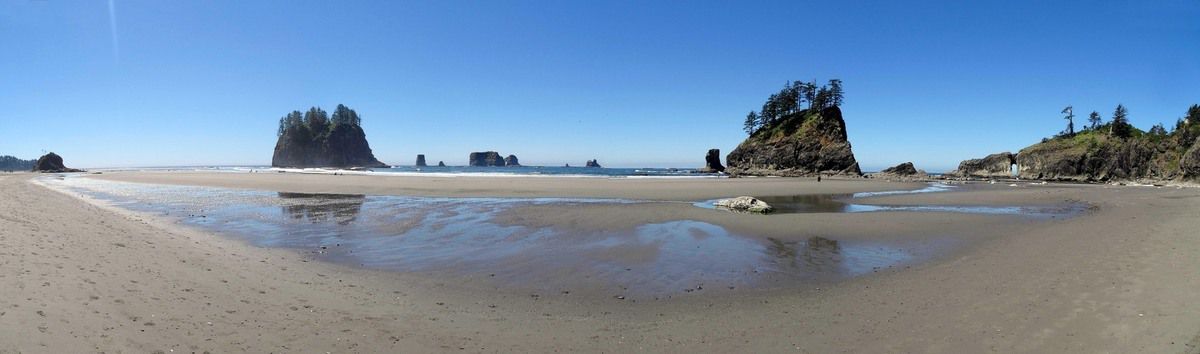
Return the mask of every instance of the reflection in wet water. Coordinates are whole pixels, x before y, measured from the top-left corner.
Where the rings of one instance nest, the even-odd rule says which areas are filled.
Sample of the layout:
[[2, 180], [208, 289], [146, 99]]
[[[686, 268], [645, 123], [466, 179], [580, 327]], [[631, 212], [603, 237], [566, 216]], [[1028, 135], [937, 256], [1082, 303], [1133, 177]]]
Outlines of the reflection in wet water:
[[285, 203], [281, 208], [294, 219], [305, 219], [313, 223], [320, 223], [332, 220], [341, 225], [346, 225], [354, 221], [360, 212], [366, 197], [361, 195], [295, 193], [279, 192], [278, 197], [282, 199], [300, 199], [291, 203]]
[[[636, 203], [628, 200], [543, 198], [434, 198], [324, 194], [276, 193], [215, 188], [137, 184], [68, 177], [62, 181], [45, 180], [49, 183], [130, 209], [179, 218], [181, 222], [264, 246], [300, 249], [319, 259], [372, 268], [453, 276], [483, 277], [502, 284], [549, 289], [584, 287], [617, 291], [627, 294], [675, 294], [710, 287], [772, 287], [804, 284], [812, 280], [840, 279], [915, 261], [930, 253], [928, 245], [837, 240], [820, 237], [766, 239], [735, 234], [721, 226], [694, 220], [679, 220], [641, 225], [630, 231], [597, 230], [588, 232], [568, 231], [558, 226], [538, 227], [495, 223], [498, 213], [531, 206]], [[833, 196], [800, 196], [774, 202], [789, 209], [810, 212], [847, 212], [856, 207]]]

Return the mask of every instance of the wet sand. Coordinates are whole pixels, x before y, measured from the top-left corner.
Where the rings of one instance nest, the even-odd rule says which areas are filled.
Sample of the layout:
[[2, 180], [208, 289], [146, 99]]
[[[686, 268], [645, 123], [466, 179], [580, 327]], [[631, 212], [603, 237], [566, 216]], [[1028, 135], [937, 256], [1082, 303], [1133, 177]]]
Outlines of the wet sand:
[[[257, 247], [116, 208], [100, 207], [28, 182], [29, 175], [0, 175], [0, 265], [0, 351], [329, 351], [390, 351], [547, 352], [551, 351], [852, 352], [1196, 352], [1200, 338], [1200, 252], [1200, 190], [1138, 187], [1068, 186], [986, 187], [959, 193], [874, 197], [889, 204], [937, 202], [962, 205], [1045, 204], [1082, 200], [1096, 209], [1067, 220], [1032, 221], [1006, 216], [943, 213], [792, 214], [767, 217], [713, 212], [681, 203], [628, 206], [592, 205], [575, 208], [525, 209], [502, 216], [513, 224], [562, 223], [585, 229], [617, 229], [653, 220], [702, 219], [734, 230], [790, 242], [820, 235], [845, 239], [930, 238], [942, 234], [976, 240], [930, 262], [813, 287], [700, 293], [664, 301], [613, 298], [602, 294], [547, 292], [532, 293], [492, 288], [488, 281], [466, 278], [431, 278], [410, 274], [374, 271], [311, 261], [293, 251]], [[897, 185], [870, 181], [821, 182], [790, 179], [524, 181], [520, 179], [477, 181], [387, 177], [137, 173], [112, 173], [100, 178], [297, 192], [471, 196], [535, 196], [649, 198], [660, 200], [694, 200], [745, 194], [760, 196], [897, 189]], [[646, 256], [613, 252], [620, 257]]]

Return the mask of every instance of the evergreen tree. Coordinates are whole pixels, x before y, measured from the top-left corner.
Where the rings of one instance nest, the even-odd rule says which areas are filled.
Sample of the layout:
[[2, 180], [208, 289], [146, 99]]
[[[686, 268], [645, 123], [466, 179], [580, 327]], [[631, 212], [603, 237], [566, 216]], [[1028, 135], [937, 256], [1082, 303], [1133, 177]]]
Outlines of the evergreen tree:
[[829, 90], [828, 86], [822, 86], [817, 90], [813, 104], [815, 109], [822, 110], [829, 107], [831, 99]]
[[1094, 111], [1090, 113], [1089, 118], [1090, 128], [1094, 130], [1099, 128], [1102, 119], [1101, 115], [1098, 112]]
[[1110, 134], [1119, 138], [1129, 138], [1132, 134], [1132, 128], [1128, 122], [1128, 111], [1123, 105], [1119, 104], [1114, 111], [1112, 123], [1110, 130]]
[[756, 130], [757, 132], [759, 121], [759, 117], [755, 111], [750, 111], [745, 119], [744, 125], [744, 129], [748, 135], [753, 135]]
[[1073, 117], [1074, 119], [1073, 110], [1073, 106], [1069, 105], [1063, 109], [1061, 113], [1066, 114], [1064, 119], [1068, 120], [1068, 124], [1066, 132], [1066, 136], [1074, 136], [1074, 132]]
[[358, 126], [360, 122], [356, 112], [353, 110], [341, 104], [339, 104], [336, 108], [331, 118], [332, 125], [351, 125]]
[[304, 115], [304, 120], [309, 130], [315, 134], [319, 134], [327, 130], [329, 123], [327, 112], [317, 107], [311, 107]]
[[1148, 132], [1150, 135], [1159, 136], [1163, 136], [1167, 135], [1167, 132], [1164, 126], [1161, 123], [1153, 125]]
[[803, 84], [802, 93], [805, 99], [809, 104], [810, 109], [814, 107], [815, 102], [817, 93], [816, 92], [816, 87], [815, 82], [808, 82]]
[[843, 101], [843, 94], [842, 81], [839, 79], [833, 79], [829, 81], [829, 105], [834, 106], [840, 107]]

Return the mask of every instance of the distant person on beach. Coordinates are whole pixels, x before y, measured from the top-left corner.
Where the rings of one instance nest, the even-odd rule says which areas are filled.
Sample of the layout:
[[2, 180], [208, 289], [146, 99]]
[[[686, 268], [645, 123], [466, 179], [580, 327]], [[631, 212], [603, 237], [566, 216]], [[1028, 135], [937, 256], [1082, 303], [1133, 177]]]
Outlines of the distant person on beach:
[[821, 175], [818, 175], [817, 180], [817, 182], [821, 182]]

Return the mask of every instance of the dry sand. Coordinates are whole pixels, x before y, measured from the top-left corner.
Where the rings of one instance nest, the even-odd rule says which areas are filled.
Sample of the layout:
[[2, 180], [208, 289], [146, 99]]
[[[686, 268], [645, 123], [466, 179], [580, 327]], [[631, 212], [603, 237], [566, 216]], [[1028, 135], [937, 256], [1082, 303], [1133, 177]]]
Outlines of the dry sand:
[[[645, 351], [690, 352], [1200, 352], [1200, 190], [1138, 187], [1076, 186], [990, 186], [968, 192], [880, 197], [888, 203], [1043, 204], [1077, 199], [1097, 207], [1095, 211], [1068, 220], [1030, 221], [1012, 217], [936, 213], [802, 214], [761, 217], [700, 212], [685, 205], [669, 204], [632, 208], [588, 207], [507, 214], [513, 223], [551, 223], [573, 220], [578, 227], [619, 227], [646, 220], [698, 218], [739, 230], [790, 238], [825, 233], [846, 237], [913, 237], [943, 232], [977, 240], [931, 262], [818, 287], [686, 296], [667, 301], [630, 301], [592, 294], [529, 294], [490, 288], [470, 279], [430, 279], [410, 274], [369, 271], [307, 260], [293, 251], [259, 248], [111, 207], [101, 207], [29, 182], [30, 174], [0, 176], [0, 352], [207, 352], [461, 352]], [[116, 173], [99, 176], [107, 179], [305, 192], [468, 196], [597, 196], [667, 200], [691, 200], [742, 194], [757, 196], [894, 189], [898, 185], [868, 181], [814, 181], [789, 179], [685, 180], [638, 180], [515, 178], [484, 179], [205, 173]]]

